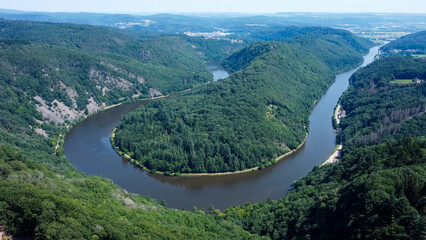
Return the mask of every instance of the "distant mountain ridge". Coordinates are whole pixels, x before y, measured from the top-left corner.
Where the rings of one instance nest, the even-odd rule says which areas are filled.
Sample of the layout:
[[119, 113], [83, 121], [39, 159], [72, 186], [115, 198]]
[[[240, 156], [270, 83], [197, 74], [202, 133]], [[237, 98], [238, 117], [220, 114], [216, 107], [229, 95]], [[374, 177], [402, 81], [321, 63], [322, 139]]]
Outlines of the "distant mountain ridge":
[[188, 31], [197, 32], [206, 32], [221, 31], [225, 30], [234, 34], [233, 36], [244, 37], [250, 38], [251, 33], [273, 31], [275, 27], [290, 26], [322, 26], [338, 28], [358, 26], [364, 29], [368, 29], [374, 27], [380, 28], [389, 24], [397, 26], [399, 31], [404, 32], [414, 32], [426, 29], [426, 25], [424, 24], [425, 14], [365, 13], [314, 13], [292, 12], [260, 15], [262, 14], [212, 14], [204, 13], [202, 14], [190, 13], [182, 15], [166, 13], [152, 14], [116, 14], [94, 13], [78, 13], [32, 12], [4, 10], [0, 12], [0, 18], [15, 20], [23, 20], [86, 24], [108, 26], [118, 28], [122, 28], [131, 31], [137, 31], [176, 34], [182, 34]]
[[404, 36], [381, 47], [382, 55], [388, 56], [386, 55], [410, 55], [415, 54], [426, 55], [426, 31], [421, 31], [415, 33]]

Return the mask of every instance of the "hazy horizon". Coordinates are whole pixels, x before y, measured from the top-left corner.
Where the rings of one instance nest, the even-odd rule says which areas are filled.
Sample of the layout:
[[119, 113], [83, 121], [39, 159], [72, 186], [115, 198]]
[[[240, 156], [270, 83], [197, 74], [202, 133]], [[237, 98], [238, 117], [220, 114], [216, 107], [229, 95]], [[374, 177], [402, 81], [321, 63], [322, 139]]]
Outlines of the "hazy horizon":
[[407, 0], [404, 2], [396, 1], [374, 0], [344, 1], [332, 0], [304, 0], [297, 2], [270, 0], [265, 0], [260, 3], [251, 1], [243, 1], [239, 0], [235, 1], [218, 0], [214, 1], [197, 1], [193, 0], [173, 1], [168, 0], [148, 1], [126, 0], [122, 1], [106, 0], [102, 1], [96, 0], [92, 1], [82, 0], [67, 1], [59, 0], [41, 0], [37, 1], [25, 0], [16, 0], [12, 1], [0, 3], [0, 9], [9, 10], [40, 12], [62, 12], [77, 13], [81, 12], [94, 13], [125, 14], [148, 14], [163, 13], [186, 14], [200, 14], [204, 13], [209, 14], [272, 14], [281, 12], [286, 13], [379, 13], [426, 14], [426, 1], [420, 0]]

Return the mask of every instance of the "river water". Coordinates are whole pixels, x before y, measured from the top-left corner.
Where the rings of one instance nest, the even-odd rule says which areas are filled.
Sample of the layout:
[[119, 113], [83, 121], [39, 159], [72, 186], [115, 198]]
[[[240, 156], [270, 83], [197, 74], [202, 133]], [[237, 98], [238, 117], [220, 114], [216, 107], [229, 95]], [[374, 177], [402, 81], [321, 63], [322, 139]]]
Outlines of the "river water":
[[[169, 207], [191, 209], [195, 206], [199, 209], [203, 208], [207, 209], [212, 205], [216, 208], [223, 209], [248, 202], [252, 203], [269, 199], [278, 199], [283, 197], [294, 182], [307, 174], [313, 167], [322, 163], [333, 151], [335, 147], [335, 134], [333, 130], [331, 118], [336, 104], [340, 96], [348, 88], [348, 79], [358, 68], [336, 75], [336, 80], [316, 105], [309, 118], [310, 122], [310, 132], [304, 146], [296, 153], [270, 167], [263, 170], [234, 175], [216, 176], [177, 177], [152, 174], [135, 167], [117, 155], [110, 145], [110, 136], [113, 129], [119, 122], [122, 115], [133, 110], [149, 101], [141, 101], [122, 105], [101, 112], [83, 121], [74, 127], [66, 137], [64, 147], [64, 154], [77, 169], [87, 174], [98, 175], [112, 179], [114, 183], [119, 185], [130, 192], [147, 195], [160, 201], [164, 199]], [[374, 46], [364, 58], [363, 66], [372, 62], [379, 49]], [[215, 76], [215, 80], [226, 77], [227, 73], [222, 69], [209, 66]]]
[[207, 62], [206, 65], [209, 70], [213, 73], [213, 82], [226, 78], [229, 76], [229, 73], [216, 62]]

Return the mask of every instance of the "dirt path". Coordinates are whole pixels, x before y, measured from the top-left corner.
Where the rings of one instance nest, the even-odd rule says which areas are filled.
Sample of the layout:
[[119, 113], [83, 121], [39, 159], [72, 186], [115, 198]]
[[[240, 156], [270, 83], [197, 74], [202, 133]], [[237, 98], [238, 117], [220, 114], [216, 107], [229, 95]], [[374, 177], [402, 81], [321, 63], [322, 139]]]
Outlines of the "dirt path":
[[[55, 148], [54, 154], [58, 153], [57, 152], [58, 147], [59, 147], [60, 140], [62, 136], [62, 133], [60, 133], [58, 137], [58, 138]], [[0, 239], [1, 240], [1, 237]]]

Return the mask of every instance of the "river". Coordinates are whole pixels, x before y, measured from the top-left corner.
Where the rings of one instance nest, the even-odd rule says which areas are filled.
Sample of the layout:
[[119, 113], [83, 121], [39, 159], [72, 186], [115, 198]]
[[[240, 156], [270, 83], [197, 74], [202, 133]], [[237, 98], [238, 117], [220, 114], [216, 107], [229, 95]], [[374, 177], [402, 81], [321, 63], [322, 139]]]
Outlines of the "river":
[[228, 72], [223, 68], [221, 67], [219, 63], [215, 62], [207, 62], [206, 65], [209, 70], [213, 73], [213, 82], [226, 78], [229, 76], [229, 72]]
[[[253, 203], [270, 199], [278, 199], [283, 197], [294, 182], [307, 174], [313, 167], [322, 163], [333, 151], [335, 147], [335, 134], [333, 130], [331, 118], [336, 104], [340, 96], [348, 87], [348, 79], [358, 68], [336, 75], [336, 80], [318, 102], [314, 108], [309, 118], [310, 122], [310, 131], [305, 144], [298, 152], [270, 167], [263, 170], [240, 174], [220, 176], [202, 176], [186, 177], [164, 176], [150, 173], [135, 167], [119, 156], [112, 148], [110, 144], [110, 136], [113, 129], [119, 122], [122, 115], [131, 111], [144, 104], [150, 100], [125, 104], [106, 110], [88, 118], [75, 126], [66, 137], [64, 145], [64, 154], [77, 169], [87, 174], [98, 175], [112, 179], [114, 183], [119, 185], [130, 192], [147, 195], [160, 201], [164, 199], [169, 207], [190, 210], [195, 206], [199, 209], [203, 208], [207, 209], [212, 205], [216, 208], [223, 209], [249, 202]], [[379, 47], [373, 47], [364, 58], [363, 67], [373, 61]], [[216, 80], [227, 76], [221, 68], [216, 69], [222, 75], [217, 76], [214, 67], [210, 66]]]

